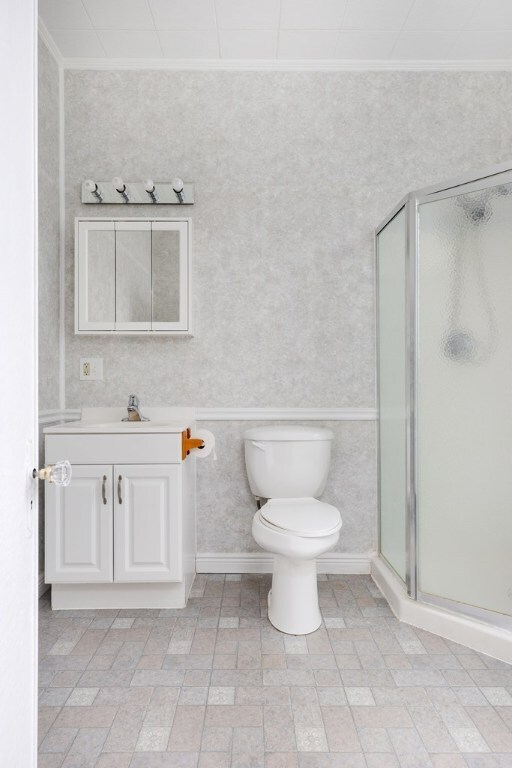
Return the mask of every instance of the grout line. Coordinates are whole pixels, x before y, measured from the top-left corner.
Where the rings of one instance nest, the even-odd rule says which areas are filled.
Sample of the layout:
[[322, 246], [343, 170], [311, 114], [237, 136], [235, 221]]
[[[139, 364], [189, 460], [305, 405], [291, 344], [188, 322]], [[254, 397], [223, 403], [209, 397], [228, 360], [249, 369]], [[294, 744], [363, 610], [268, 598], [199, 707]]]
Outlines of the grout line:
[[105, 48], [98, 33], [100, 31], [95, 26], [91, 17], [83, 0], [80, 0], [82, 6], [85, 14], [89, 20], [91, 24], [91, 30], [94, 34], [96, 38], [99, 43], [101, 49], [107, 58], [109, 58]]
[[276, 45], [275, 56], [276, 60], [279, 59], [280, 39], [281, 30], [282, 14], [283, 4], [283, 0], [279, 0], [279, 8], [278, 19], [277, 30]]
[[220, 32], [218, 22], [217, 13], [216, 0], [214, 0], [213, 5], [214, 14], [215, 20], [215, 28], [217, 40], [218, 51], [218, 55], [219, 59], [222, 58], [220, 39]]
[[345, 0], [345, 6], [341, 20], [339, 29], [337, 31], [337, 37], [335, 45], [333, 52], [333, 57], [335, 56], [336, 52], [339, 48], [341, 36], [342, 32], [346, 31], [343, 25], [347, 12], [348, 4], [348, 0]]
[[154, 16], [150, 2], [146, 0], [147, 7], [152, 20], [154, 29], [156, 34], [160, 51], [162, 58], [164, 58], [164, 52], [159, 29], [158, 31]]

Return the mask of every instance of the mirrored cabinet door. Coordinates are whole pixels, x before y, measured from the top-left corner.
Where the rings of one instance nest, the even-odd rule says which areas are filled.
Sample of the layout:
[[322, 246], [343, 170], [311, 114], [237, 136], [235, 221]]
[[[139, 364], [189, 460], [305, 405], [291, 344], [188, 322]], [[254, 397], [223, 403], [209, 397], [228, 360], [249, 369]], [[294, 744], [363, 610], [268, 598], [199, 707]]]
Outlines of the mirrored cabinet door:
[[79, 228], [79, 250], [81, 257], [78, 263], [78, 283], [82, 294], [77, 304], [77, 320], [79, 327], [93, 331], [110, 331], [115, 329], [116, 297], [115, 274], [115, 236], [114, 223], [106, 221], [87, 222], [88, 226]]
[[85, 334], [116, 332], [120, 333], [191, 334], [190, 267], [190, 220], [186, 219], [76, 219], [75, 332]]
[[116, 252], [115, 267], [115, 283], [116, 287], [115, 306], [116, 330], [151, 330], [152, 310], [152, 267], [151, 222], [115, 222], [115, 248]]
[[170, 226], [171, 222], [166, 223], [154, 221], [152, 225], [153, 293], [153, 309], [152, 313], [153, 329], [158, 330], [170, 326], [177, 328], [183, 327], [187, 323], [188, 311], [188, 293], [187, 224], [183, 222], [175, 222]]

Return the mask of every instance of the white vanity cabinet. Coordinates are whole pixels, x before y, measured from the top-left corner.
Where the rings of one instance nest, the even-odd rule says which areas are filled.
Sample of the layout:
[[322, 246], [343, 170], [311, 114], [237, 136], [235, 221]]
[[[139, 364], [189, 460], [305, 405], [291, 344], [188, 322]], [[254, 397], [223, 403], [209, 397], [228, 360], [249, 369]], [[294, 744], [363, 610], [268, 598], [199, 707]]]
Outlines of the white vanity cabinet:
[[91, 582], [132, 582], [174, 581], [181, 579], [180, 522], [181, 496], [181, 467], [177, 465], [73, 465], [73, 478], [69, 487], [58, 487], [49, 483], [46, 499], [46, 579], [50, 583]]
[[159, 421], [158, 426], [121, 424], [116, 432], [107, 432], [108, 425], [101, 424], [95, 429], [94, 425], [82, 422], [47, 428], [45, 439], [45, 462], [51, 464], [62, 458], [68, 459], [73, 467], [70, 486], [62, 487], [47, 483], [45, 502], [45, 582], [52, 584], [52, 607], [57, 608], [176, 608], [185, 606], [195, 572], [195, 460], [192, 455], [182, 460], [182, 432], [185, 421], [173, 424], [174, 433]]

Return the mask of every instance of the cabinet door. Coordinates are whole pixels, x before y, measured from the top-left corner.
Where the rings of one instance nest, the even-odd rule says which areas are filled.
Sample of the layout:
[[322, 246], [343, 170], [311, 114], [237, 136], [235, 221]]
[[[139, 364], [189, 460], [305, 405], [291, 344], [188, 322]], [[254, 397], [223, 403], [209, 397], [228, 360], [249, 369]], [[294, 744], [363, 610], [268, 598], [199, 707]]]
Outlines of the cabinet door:
[[190, 331], [190, 237], [188, 221], [151, 221], [152, 255], [152, 282], [153, 286], [152, 305], [152, 331]]
[[139, 221], [115, 221], [115, 251], [116, 255], [115, 278], [115, 316], [116, 320], [115, 327], [117, 331], [151, 331], [152, 292], [152, 280], [151, 223]]
[[99, 466], [72, 465], [73, 477], [68, 487], [57, 487], [52, 484], [46, 484], [45, 519], [45, 534], [46, 544], [45, 559], [46, 579], [47, 583], [100, 582], [113, 582], [113, 515], [112, 492], [112, 465]]
[[75, 293], [76, 291], [75, 331], [111, 331], [115, 329], [116, 311], [116, 286], [115, 282], [116, 258], [115, 232], [113, 221], [79, 221], [76, 235], [78, 247], [75, 257], [77, 265]]
[[181, 558], [181, 464], [171, 465], [115, 465], [114, 470], [115, 498], [114, 509], [114, 541], [114, 579], [118, 582], [152, 582], [180, 580], [182, 575]]

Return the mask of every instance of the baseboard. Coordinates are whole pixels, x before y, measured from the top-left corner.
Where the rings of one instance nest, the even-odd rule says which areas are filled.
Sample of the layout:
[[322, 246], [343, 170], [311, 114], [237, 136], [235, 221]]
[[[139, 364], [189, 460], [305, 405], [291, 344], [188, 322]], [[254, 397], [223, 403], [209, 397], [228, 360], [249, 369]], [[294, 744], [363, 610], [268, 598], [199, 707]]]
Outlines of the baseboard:
[[[271, 573], [273, 568], [273, 556], [263, 552], [232, 553], [200, 552], [196, 554], [196, 572], [201, 573]], [[374, 553], [369, 552], [360, 554], [340, 553], [329, 553], [318, 558], [317, 563], [317, 569], [319, 574], [370, 574], [371, 561]]]
[[506, 630], [433, 605], [409, 598], [402, 583], [380, 557], [376, 556], [371, 561], [371, 576], [386, 599], [392, 611], [399, 620], [480, 652], [512, 664], [512, 633]]
[[38, 583], [38, 597], [40, 598], [50, 587], [50, 585], [45, 583], [45, 579], [44, 572], [40, 572], [39, 574]]

